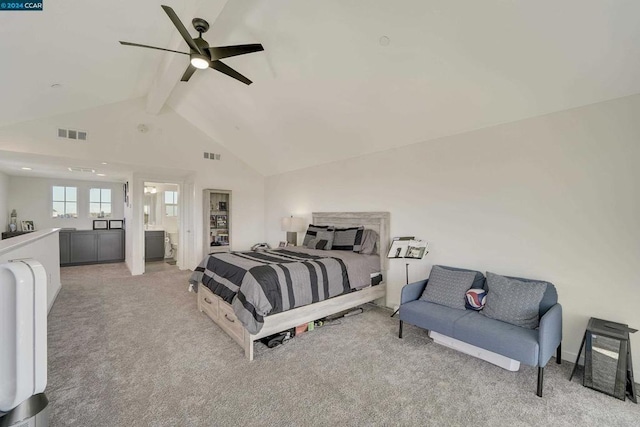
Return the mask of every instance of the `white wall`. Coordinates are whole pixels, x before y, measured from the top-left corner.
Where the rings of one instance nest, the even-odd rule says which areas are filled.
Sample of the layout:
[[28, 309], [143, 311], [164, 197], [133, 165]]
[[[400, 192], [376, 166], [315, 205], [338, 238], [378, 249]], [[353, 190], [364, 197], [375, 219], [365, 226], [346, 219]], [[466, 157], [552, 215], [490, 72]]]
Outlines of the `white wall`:
[[8, 200], [9, 178], [4, 172], [0, 172], [0, 231], [7, 231], [10, 218], [11, 207], [9, 208]]
[[[253, 243], [264, 240], [264, 177], [251, 168], [183, 118], [167, 107], [157, 115], [145, 114], [145, 98], [140, 98], [83, 111], [36, 120], [0, 128], [0, 150], [31, 153], [78, 159], [99, 159], [106, 162], [132, 165], [131, 174], [144, 181], [174, 182], [190, 175], [193, 187], [193, 228], [186, 231], [190, 247], [186, 268], [195, 268], [203, 256], [202, 190], [206, 188], [233, 190], [233, 249], [248, 249]], [[142, 222], [132, 218], [143, 214], [132, 206], [131, 221], [127, 221], [127, 265], [135, 272], [139, 272], [143, 257], [142, 245], [133, 243], [137, 239], [142, 239]], [[81, 129], [88, 131], [88, 142], [82, 142], [58, 139], [56, 135], [57, 127]], [[142, 186], [130, 181], [132, 203], [140, 203], [142, 199]], [[205, 151], [221, 154], [222, 160], [214, 161], [202, 158]], [[144, 133], [138, 132], [138, 124], [145, 124], [150, 131]], [[132, 231], [134, 238], [129, 240]]]
[[[9, 180], [9, 204], [12, 209], [16, 209], [18, 216], [18, 228], [21, 220], [33, 220], [36, 229], [53, 228], [93, 229], [93, 218], [89, 216], [89, 192], [91, 188], [106, 188], [111, 189], [112, 205], [112, 216], [104, 219], [124, 219], [124, 196], [122, 183], [112, 182], [101, 182], [61, 179], [53, 179], [17, 176], [11, 176]], [[52, 188], [54, 186], [72, 186], [78, 188], [78, 218], [52, 218]]]
[[[271, 177], [266, 180], [266, 228], [268, 241], [274, 243], [285, 238], [279, 227], [281, 217], [290, 214], [308, 216], [314, 211], [390, 211], [392, 236], [413, 235], [431, 242], [430, 252], [424, 260], [411, 262], [410, 281], [424, 278], [434, 263], [552, 281], [556, 285], [564, 311], [564, 357], [574, 360], [588, 319], [592, 316], [623, 322], [640, 329], [640, 312], [637, 307], [640, 278], [637, 267], [640, 256], [640, 146], [640, 95], [503, 125]], [[387, 304], [397, 305], [405, 278], [403, 261], [390, 260]], [[640, 338], [633, 336], [634, 365], [640, 366]]]

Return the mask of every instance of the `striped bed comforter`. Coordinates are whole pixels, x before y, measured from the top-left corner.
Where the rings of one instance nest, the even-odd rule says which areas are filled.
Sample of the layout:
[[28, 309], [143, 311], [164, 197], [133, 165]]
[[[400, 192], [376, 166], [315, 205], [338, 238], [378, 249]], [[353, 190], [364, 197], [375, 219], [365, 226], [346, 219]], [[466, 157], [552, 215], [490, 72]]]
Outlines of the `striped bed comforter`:
[[302, 252], [283, 249], [255, 252], [238, 252], [214, 254], [206, 256], [188, 280], [196, 291], [200, 282], [232, 306], [236, 315], [240, 321], [251, 334], [257, 334], [262, 328], [265, 316], [331, 298], [352, 291], [345, 261], [337, 257], [320, 256]]

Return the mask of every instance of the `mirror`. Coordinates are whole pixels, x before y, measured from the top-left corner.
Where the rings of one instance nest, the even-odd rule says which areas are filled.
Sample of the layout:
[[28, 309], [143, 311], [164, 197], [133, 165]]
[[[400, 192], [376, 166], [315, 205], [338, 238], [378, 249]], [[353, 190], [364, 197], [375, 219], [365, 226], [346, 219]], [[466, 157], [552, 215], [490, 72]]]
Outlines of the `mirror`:
[[145, 187], [144, 202], [143, 213], [144, 211], [144, 225], [147, 226], [151, 225], [152, 226], [156, 224], [156, 213], [157, 193], [148, 193], [147, 190], [148, 187]]
[[619, 362], [621, 347], [621, 341], [616, 339], [607, 337], [600, 335], [592, 334], [592, 388], [620, 398], [624, 398], [624, 387], [622, 387], [617, 382]]

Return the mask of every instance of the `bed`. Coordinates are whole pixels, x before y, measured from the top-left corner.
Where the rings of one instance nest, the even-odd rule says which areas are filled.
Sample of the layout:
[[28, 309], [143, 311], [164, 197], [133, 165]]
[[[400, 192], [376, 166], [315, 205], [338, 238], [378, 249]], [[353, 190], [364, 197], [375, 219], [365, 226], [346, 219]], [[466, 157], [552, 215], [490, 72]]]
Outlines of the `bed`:
[[[387, 253], [389, 238], [389, 212], [330, 212], [312, 214], [312, 224], [319, 226], [334, 226], [340, 228], [360, 226], [377, 233], [376, 250], [374, 255], [364, 255], [345, 250], [325, 250], [312, 249], [302, 246], [255, 252], [239, 252], [208, 255], [201, 263], [192, 276], [190, 282], [198, 293], [197, 304], [199, 310], [207, 315], [243, 348], [246, 359], [253, 360], [253, 342], [262, 338], [378, 299], [384, 299], [386, 295], [385, 279], [387, 267], [387, 258], [379, 255]], [[381, 276], [383, 280], [372, 281], [372, 277]], [[287, 286], [277, 284], [287, 280]]]

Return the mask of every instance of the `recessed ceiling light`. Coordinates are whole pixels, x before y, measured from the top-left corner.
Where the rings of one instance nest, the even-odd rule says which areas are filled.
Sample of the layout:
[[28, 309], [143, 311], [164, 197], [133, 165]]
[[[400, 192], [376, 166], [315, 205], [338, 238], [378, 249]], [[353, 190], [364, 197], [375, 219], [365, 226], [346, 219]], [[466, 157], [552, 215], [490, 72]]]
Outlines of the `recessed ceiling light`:
[[105, 162], [100, 163], [103, 165], [107, 165], [109, 163]]
[[30, 171], [33, 169], [29, 167], [23, 167], [21, 169], [26, 171]]
[[390, 43], [390, 38], [386, 36], [381, 36], [379, 40], [379, 44], [382, 46], [388, 46]]
[[99, 176], [103, 177], [107, 175], [106, 174], [100, 173], [99, 173], [95, 175]]
[[53, 89], [57, 89], [62, 87], [62, 85], [58, 83], [55, 83], [50, 85], [50, 87]]

